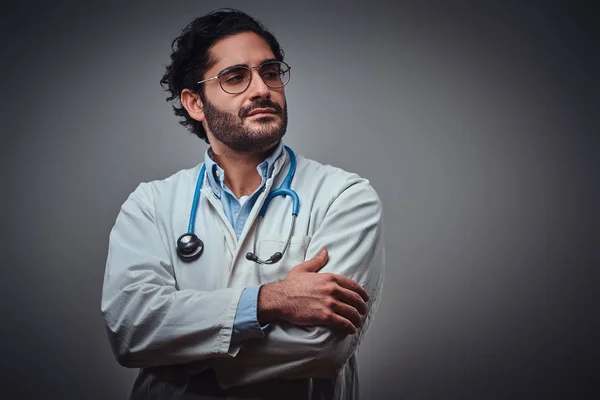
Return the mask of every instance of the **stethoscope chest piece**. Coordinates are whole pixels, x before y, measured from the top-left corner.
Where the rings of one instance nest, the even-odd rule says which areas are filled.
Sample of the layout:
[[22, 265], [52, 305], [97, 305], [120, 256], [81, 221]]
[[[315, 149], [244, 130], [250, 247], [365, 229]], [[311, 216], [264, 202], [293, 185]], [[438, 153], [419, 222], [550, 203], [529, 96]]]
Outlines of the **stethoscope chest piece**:
[[177, 252], [180, 257], [185, 261], [191, 261], [197, 258], [202, 254], [204, 247], [202, 240], [197, 237], [194, 233], [185, 233], [178, 238], [177, 243]]

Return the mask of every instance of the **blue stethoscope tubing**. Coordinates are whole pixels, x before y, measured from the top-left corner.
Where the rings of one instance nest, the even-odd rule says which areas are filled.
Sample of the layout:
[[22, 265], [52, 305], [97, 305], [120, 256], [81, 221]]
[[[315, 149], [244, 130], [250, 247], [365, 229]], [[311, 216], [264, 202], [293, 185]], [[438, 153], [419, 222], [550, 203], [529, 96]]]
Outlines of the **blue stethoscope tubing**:
[[[263, 260], [256, 255], [256, 234], [254, 240], [253, 251], [246, 254], [246, 258], [251, 261], [261, 264], [272, 264], [279, 261], [289, 246], [294, 228], [300, 205], [299, 197], [295, 191], [291, 189], [291, 185], [296, 169], [296, 158], [295, 154], [288, 146], [284, 146], [290, 157], [290, 167], [284, 180], [276, 190], [271, 191], [265, 200], [259, 212], [260, 221], [265, 215], [269, 204], [276, 196], [289, 196], [293, 199], [292, 210], [292, 221], [285, 245], [281, 252], [277, 252], [267, 259]], [[195, 223], [198, 206], [200, 201], [201, 191], [206, 170], [205, 165], [203, 165], [198, 176], [188, 225], [188, 231], [180, 236], [177, 241], [177, 252], [181, 259], [185, 261], [191, 261], [199, 257], [202, 253], [204, 249], [204, 244], [194, 232]]]

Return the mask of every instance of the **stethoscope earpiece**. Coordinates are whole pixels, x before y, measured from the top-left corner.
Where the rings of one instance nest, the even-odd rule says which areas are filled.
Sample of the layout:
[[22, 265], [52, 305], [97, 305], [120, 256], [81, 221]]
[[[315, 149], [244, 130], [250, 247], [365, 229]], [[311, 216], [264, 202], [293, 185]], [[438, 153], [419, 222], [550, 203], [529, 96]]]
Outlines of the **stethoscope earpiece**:
[[281, 252], [277, 252], [272, 255], [269, 259], [265, 260], [261, 260], [256, 254], [252, 252], [248, 252], [246, 255], [246, 259], [250, 261], [255, 262], [259, 264], [267, 264], [267, 265], [276, 263], [277, 262], [283, 257], [283, 253]]
[[271, 263], [275, 263], [279, 261], [283, 256], [284, 255], [280, 252], [277, 252], [273, 254], [268, 260]]

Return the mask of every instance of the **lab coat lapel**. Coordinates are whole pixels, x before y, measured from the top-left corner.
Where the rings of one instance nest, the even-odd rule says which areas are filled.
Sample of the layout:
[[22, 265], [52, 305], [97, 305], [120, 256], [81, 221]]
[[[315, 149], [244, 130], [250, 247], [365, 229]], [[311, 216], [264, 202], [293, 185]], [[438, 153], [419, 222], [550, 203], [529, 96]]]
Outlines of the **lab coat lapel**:
[[222, 225], [226, 227], [225, 230], [225, 236], [227, 244], [230, 249], [235, 249], [236, 245], [236, 236], [232, 226], [231, 225], [224, 212], [223, 207], [220, 201], [214, 194], [209, 186], [205, 185], [202, 190], [202, 196], [206, 199], [217, 213], [221, 219]]
[[[289, 154], [284, 149], [284, 154], [276, 160], [271, 177], [267, 179], [264, 189], [255, 203], [246, 222], [243, 230], [237, 243], [236, 252], [233, 258], [233, 264], [231, 268], [238, 262], [238, 257], [243, 256], [245, 259], [245, 253], [240, 256], [241, 250], [245, 248], [244, 243], [249, 236], [251, 237], [250, 232], [254, 227], [258, 215], [263, 205], [266, 198], [270, 192], [275, 180], [281, 181], [278, 174], [283, 173], [284, 165], [285, 167], [288, 163]], [[258, 235], [258, 232], [254, 233]]]

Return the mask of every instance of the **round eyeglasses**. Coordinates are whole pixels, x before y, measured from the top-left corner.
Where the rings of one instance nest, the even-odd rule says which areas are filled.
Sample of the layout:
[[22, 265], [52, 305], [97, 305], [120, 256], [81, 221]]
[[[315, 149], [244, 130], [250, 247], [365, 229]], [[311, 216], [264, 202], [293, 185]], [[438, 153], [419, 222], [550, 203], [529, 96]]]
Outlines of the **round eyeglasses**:
[[258, 69], [260, 77], [267, 86], [272, 89], [280, 88], [284, 86], [289, 82], [291, 67], [283, 61], [274, 61], [263, 62], [260, 66], [250, 67], [243, 65], [237, 65], [229, 67], [221, 71], [217, 76], [196, 82], [198, 84], [217, 79], [223, 91], [230, 94], [239, 94], [245, 91], [250, 85], [252, 78], [252, 69]]

